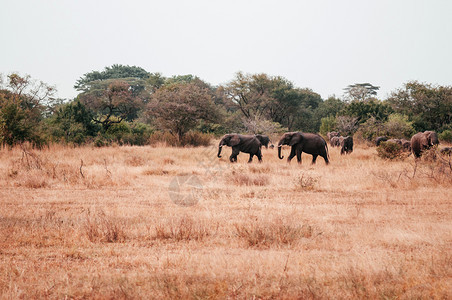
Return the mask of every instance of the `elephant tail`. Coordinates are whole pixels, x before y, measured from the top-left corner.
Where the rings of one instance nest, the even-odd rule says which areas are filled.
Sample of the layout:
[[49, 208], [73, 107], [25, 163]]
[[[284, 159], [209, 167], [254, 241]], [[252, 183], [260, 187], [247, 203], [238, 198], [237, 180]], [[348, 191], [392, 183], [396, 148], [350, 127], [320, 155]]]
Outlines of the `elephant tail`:
[[330, 159], [328, 147], [328, 145], [325, 141], [325, 147], [326, 155], [329, 161], [329, 159]]

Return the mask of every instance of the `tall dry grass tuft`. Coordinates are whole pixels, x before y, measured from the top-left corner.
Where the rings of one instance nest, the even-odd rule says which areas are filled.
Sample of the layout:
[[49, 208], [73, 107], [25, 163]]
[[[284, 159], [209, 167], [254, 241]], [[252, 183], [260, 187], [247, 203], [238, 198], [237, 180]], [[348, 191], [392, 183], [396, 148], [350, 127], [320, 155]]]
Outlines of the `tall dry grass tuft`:
[[114, 217], [108, 216], [102, 210], [96, 213], [92, 213], [88, 210], [83, 227], [88, 240], [94, 243], [98, 242], [113, 243], [124, 242], [127, 237], [124, 227], [125, 227], [124, 222], [121, 221]]
[[200, 241], [210, 236], [214, 235], [218, 228], [218, 224], [209, 224], [212, 226], [208, 226], [205, 222], [199, 220], [195, 220], [191, 217], [187, 216], [183, 216], [182, 218], [176, 219], [172, 219], [168, 221], [159, 223], [155, 225], [155, 233], [154, 238], [158, 240], [188, 241]]
[[242, 186], [265, 186], [269, 184], [270, 182], [268, 175], [262, 174], [253, 173], [251, 174], [247, 174], [242, 170], [237, 170], [233, 169], [227, 178], [227, 180], [237, 185]]
[[285, 222], [280, 219], [270, 221], [253, 221], [234, 225], [237, 237], [245, 242], [248, 247], [264, 248], [286, 246], [290, 246], [295, 244], [302, 238], [310, 238], [313, 234], [313, 230], [312, 226], [306, 225], [296, 225]]

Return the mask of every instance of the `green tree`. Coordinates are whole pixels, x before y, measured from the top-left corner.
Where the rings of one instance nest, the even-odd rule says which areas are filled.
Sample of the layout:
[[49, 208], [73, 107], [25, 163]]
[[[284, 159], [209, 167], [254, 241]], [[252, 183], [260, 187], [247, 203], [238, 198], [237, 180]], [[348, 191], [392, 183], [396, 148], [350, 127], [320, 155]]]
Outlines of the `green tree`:
[[364, 102], [375, 98], [380, 87], [372, 85], [373, 84], [367, 83], [355, 83], [344, 88], [346, 98], [351, 101], [364, 101]]
[[93, 117], [91, 112], [87, 110], [85, 106], [77, 100], [69, 103], [64, 104], [57, 108], [53, 115], [46, 120], [48, 127], [47, 129], [53, 139], [70, 143], [81, 144], [85, 142], [88, 137], [93, 137], [98, 133], [98, 128], [92, 121]]
[[165, 86], [159, 89], [152, 95], [151, 100], [147, 107], [147, 111], [153, 118], [155, 125], [160, 129], [169, 131], [178, 138], [181, 143], [184, 135], [190, 130], [194, 129], [202, 121], [210, 123], [217, 123], [219, 116], [217, 108], [216, 108], [209, 90], [205, 88], [201, 88], [197, 84], [191, 83], [177, 83]]
[[343, 110], [339, 114], [344, 116], [355, 117], [360, 124], [366, 122], [369, 118], [373, 117], [378, 120], [383, 120], [384, 122], [387, 118], [393, 111], [388, 103], [379, 101], [379, 100], [374, 99], [365, 102], [361, 101], [353, 101], [345, 106]]
[[0, 75], [0, 139], [2, 144], [12, 145], [28, 141], [39, 147], [43, 142], [41, 128], [40, 124], [47, 108], [54, 100], [55, 88], [43, 82], [32, 79], [30, 75], [22, 76], [13, 72], [4, 79], [3, 75]]
[[387, 101], [395, 112], [402, 114], [407, 115], [413, 123], [414, 128], [418, 131], [432, 130], [439, 131], [447, 129], [451, 129], [452, 119], [452, 86], [433, 86], [430, 84], [420, 83], [416, 81], [405, 83], [403, 88], [397, 90], [391, 94]]
[[[110, 67], [106, 67], [103, 71], [92, 71], [85, 74], [76, 81], [74, 88], [80, 91], [89, 91], [93, 82], [102, 81], [113, 79], [123, 79], [127, 78], [140, 79], [148, 79], [151, 75], [150, 73], [140, 67], [124, 65], [115, 64]], [[142, 85], [138, 89], [144, 88]]]
[[77, 99], [91, 111], [93, 112], [93, 121], [101, 125], [105, 133], [111, 125], [126, 120], [130, 121], [136, 118], [140, 110], [144, 107], [144, 103], [143, 99], [135, 95], [128, 82], [111, 79], [100, 82], [91, 83], [91, 89], [90, 90], [79, 95]]
[[320, 95], [309, 89], [303, 89], [295, 88], [291, 82], [282, 77], [271, 77], [266, 74], [261, 74], [245, 75], [239, 71], [234, 79], [225, 86], [223, 90], [225, 95], [225, 107], [232, 111], [240, 110], [244, 118], [244, 122], [253, 122], [256, 118], [260, 120], [266, 120], [279, 123], [290, 130], [294, 128], [318, 128], [321, 121], [314, 118], [314, 111], [322, 101]]

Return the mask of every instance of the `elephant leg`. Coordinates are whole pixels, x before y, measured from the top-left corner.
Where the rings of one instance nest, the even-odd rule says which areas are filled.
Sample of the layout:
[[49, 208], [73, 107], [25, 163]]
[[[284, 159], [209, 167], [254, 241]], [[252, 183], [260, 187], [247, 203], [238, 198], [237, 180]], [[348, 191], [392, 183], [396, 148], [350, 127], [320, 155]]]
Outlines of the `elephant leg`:
[[291, 152], [287, 160], [287, 162], [290, 162], [292, 158], [296, 155], [295, 153], [295, 149], [293, 146], [291, 149]]
[[253, 159], [254, 154], [251, 154], [251, 152], [249, 158], [248, 163], [251, 163], [252, 161], [252, 157]]
[[256, 155], [258, 158], [259, 162], [262, 162], [262, 154], [260, 148]]
[[319, 155], [315, 154], [317, 155], [312, 155], [312, 160], [311, 164], [315, 164], [316, 162], [317, 156]]
[[230, 157], [230, 161], [233, 162], [237, 162], [237, 157], [240, 151], [239, 149], [233, 147], [231, 156]]
[[324, 159], [326, 164], [327, 164], [328, 166], [329, 162], [327, 154], [323, 154], [325, 155], [321, 155]]
[[302, 156], [302, 152], [301, 150], [297, 150], [296, 153], [297, 157], [297, 161], [300, 165], [302, 161], [302, 159], [301, 154]]

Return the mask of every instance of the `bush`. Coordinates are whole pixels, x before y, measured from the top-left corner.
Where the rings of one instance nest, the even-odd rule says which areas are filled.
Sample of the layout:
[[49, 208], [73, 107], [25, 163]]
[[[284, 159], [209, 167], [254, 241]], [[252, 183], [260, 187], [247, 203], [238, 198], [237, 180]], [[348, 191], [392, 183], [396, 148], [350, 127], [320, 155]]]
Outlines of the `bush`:
[[408, 116], [400, 114], [392, 114], [388, 116], [388, 121], [384, 123], [384, 128], [387, 136], [399, 138], [407, 138], [411, 137], [414, 133], [414, 129], [412, 124], [413, 123], [408, 121]]
[[384, 159], [390, 159], [390, 160], [403, 158], [402, 157], [402, 146], [396, 143], [390, 142], [381, 142], [377, 149], [378, 156]]
[[328, 116], [328, 117], [321, 118], [320, 133], [321, 134], [325, 136], [328, 132], [335, 131], [337, 123], [336, 122], [336, 117], [332, 116]]
[[194, 131], [190, 131], [184, 135], [182, 139], [181, 144], [182, 146], [189, 145], [197, 147], [200, 146], [209, 146], [212, 139], [212, 135]]
[[158, 131], [151, 134], [149, 138], [149, 145], [156, 145], [160, 143], [163, 143], [167, 145], [176, 147], [181, 146], [187, 146], [187, 145], [196, 147], [201, 146], [206, 146], [210, 145], [210, 143], [213, 137], [211, 134], [207, 134], [195, 131], [190, 131], [183, 136], [181, 141], [178, 140], [177, 136], [165, 131], [165, 132]]
[[444, 130], [443, 132], [438, 135], [440, 136], [438, 136], [441, 141], [445, 142], [452, 143], [452, 131], [450, 130]]

